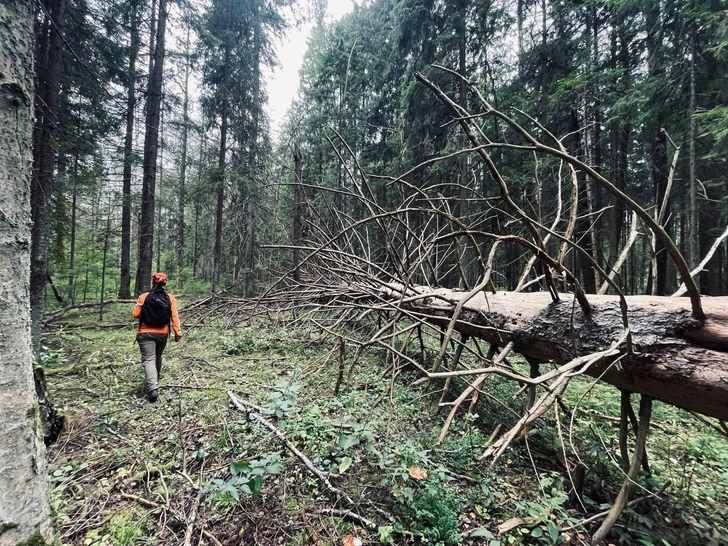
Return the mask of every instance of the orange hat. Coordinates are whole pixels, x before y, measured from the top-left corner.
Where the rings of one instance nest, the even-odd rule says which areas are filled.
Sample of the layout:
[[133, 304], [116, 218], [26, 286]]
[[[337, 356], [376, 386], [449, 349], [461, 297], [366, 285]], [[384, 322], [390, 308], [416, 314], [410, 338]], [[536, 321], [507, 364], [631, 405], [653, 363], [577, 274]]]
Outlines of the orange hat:
[[166, 284], [168, 279], [166, 274], [162, 272], [157, 272], [153, 275], [152, 279], [152, 283], [156, 285], [159, 281], [163, 281], [164, 284]]

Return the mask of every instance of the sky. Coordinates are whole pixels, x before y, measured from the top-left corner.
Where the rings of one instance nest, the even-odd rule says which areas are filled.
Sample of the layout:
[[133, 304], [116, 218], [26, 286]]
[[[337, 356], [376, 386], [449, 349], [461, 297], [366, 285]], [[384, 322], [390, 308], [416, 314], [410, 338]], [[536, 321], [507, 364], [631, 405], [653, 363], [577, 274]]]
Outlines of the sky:
[[[268, 107], [267, 111], [274, 134], [278, 132], [279, 128], [288, 109], [298, 92], [299, 72], [307, 46], [307, 40], [314, 24], [309, 23], [298, 29], [292, 28], [281, 44], [277, 45], [277, 53], [281, 66], [272, 73], [267, 75], [267, 88], [269, 95]], [[327, 11], [329, 20], [337, 20], [353, 9], [353, 0], [329, 0]]]

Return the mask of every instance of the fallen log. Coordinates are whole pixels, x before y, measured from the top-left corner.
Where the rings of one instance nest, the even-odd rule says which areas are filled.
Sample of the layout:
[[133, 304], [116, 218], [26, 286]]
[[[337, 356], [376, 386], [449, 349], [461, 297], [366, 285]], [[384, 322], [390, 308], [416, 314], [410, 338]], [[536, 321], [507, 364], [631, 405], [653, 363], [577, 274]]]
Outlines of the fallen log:
[[[627, 325], [631, 334], [632, 352], [623, 346], [620, 353], [590, 367], [586, 373], [627, 391], [644, 394], [672, 405], [722, 420], [728, 420], [728, 297], [703, 297], [702, 301], [707, 318], [703, 320], [692, 319], [690, 302], [683, 298], [644, 296], [627, 296]], [[452, 326], [456, 332], [502, 347], [513, 341], [513, 350], [527, 357], [562, 364], [580, 356], [605, 350], [625, 332], [618, 296], [587, 295], [592, 310], [587, 316], [571, 295], [561, 293], [559, 302], [553, 302], [550, 293], [501, 292], [476, 294], [448, 289], [389, 284], [379, 294], [412, 315], [444, 329]], [[457, 318], [452, 315], [459, 306]]]

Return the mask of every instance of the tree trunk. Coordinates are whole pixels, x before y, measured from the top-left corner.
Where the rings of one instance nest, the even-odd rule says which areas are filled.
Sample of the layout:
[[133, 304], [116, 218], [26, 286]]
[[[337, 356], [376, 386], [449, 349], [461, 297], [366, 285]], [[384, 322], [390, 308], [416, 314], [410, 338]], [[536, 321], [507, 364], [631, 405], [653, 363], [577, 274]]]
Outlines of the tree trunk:
[[184, 249], [185, 228], [184, 221], [184, 215], [187, 166], [189, 120], [188, 116], [189, 110], [189, 80], [191, 59], [191, 55], [189, 50], [190, 40], [190, 25], [187, 29], [186, 46], [185, 81], [184, 86], [183, 117], [182, 140], [182, 145], [180, 163], [180, 178], [178, 192], [177, 233], [177, 283], [180, 289], [183, 287], [183, 275], [185, 254]]
[[41, 347], [40, 337], [45, 296], [47, 263], [50, 225], [50, 206], [53, 192], [55, 159], [55, 133], [59, 112], [60, 79], [62, 70], [63, 30], [65, 20], [66, 0], [56, 0], [48, 3], [48, 17], [53, 20], [47, 27], [47, 35], [39, 36], [40, 50], [44, 52], [45, 67], [39, 73], [37, 79], [36, 126], [34, 138], [34, 167], [31, 188], [32, 239], [30, 289], [33, 345], [35, 354], [39, 355]]
[[162, 97], [162, 103], [160, 107], [159, 154], [159, 158], [157, 170], [157, 177], [158, 183], [155, 184], [156, 219], [154, 224], [160, 228], [155, 231], [156, 251], [155, 255], [156, 259], [155, 271], [161, 271], [161, 244], [164, 233], [162, 223], [163, 219], [162, 210], [162, 189], [164, 170], [164, 160], [163, 156], [164, 150], [163, 146], [164, 142], [164, 131], [165, 127], [164, 114], [164, 92], [162, 87], [161, 93]]
[[69, 262], [68, 297], [71, 304], [75, 303], [75, 283], [76, 279], [75, 264], [76, 256], [77, 206], [77, 175], [78, 155], [76, 155], [74, 162], [74, 169], [72, 187], [71, 216], [70, 227], [70, 239]]
[[701, 260], [698, 254], [699, 243], [698, 220], [697, 177], [696, 170], [697, 122], [696, 58], [697, 52], [697, 32], [694, 21], [691, 27], [690, 83], [689, 132], [689, 213], [690, 220], [688, 263], [693, 267]]
[[[622, 116], [610, 121], [610, 165], [609, 174], [616, 187], [621, 191], [626, 191], [629, 156], [629, 145], [632, 128], [626, 116]], [[630, 70], [630, 47], [631, 43], [617, 22], [617, 27], [611, 32], [611, 61], [617, 75], [612, 83], [614, 93], [623, 95], [630, 86], [631, 75]], [[609, 262], [610, 266], [614, 264], [621, 251], [621, 241], [626, 211], [624, 204], [613, 198], [609, 215], [610, 222], [609, 243]]]
[[262, 31], [260, 21], [255, 23], [254, 32], [253, 73], [253, 96], [251, 128], [250, 135], [249, 184], [245, 215], [247, 229], [244, 252], [245, 284], [245, 297], [252, 297], [255, 292], [255, 239], [257, 234], [255, 214], [258, 196], [258, 151], [257, 142], [259, 130], [259, 106], [261, 102], [261, 81], [260, 68], [262, 44], [261, 45]]
[[294, 183], [293, 187], [294, 191], [293, 230], [293, 254], [292, 258], [293, 262], [292, 267], [294, 280], [301, 283], [301, 275], [300, 266], [301, 260], [300, 247], [302, 244], [302, 210], [303, 206], [302, 197], [302, 178], [303, 166], [299, 143], [295, 142], [293, 155], [294, 159]]
[[0, 217], [0, 335], [0, 467], [0, 545], [9, 546], [32, 541], [53, 540], [53, 533], [45, 454], [38, 417], [38, 405], [35, 399], [29, 289], [31, 236], [28, 182], [31, 178], [32, 121], [34, 48], [33, 31], [33, 3], [28, 0], [4, 0], [0, 4], [0, 70], [0, 181], [0, 202], [2, 206]]
[[[665, 198], [669, 174], [669, 165], [667, 153], [667, 139], [663, 128], [669, 114], [661, 105], [663, 99], [661, 95], [655, 94], [652, 98], [655, 105], [652, 118], [646, 129], [647, 136], [650, 140], [650, 149], [655, 205], [658, 211]], [[648, 78], [659, 78], [662, 67], [663, 46], [660, 34], [661, 28], [660, 20], [661, 14], [661, 8], [659, 0], [646, 0], [642, 5], [646, 27], [646, 40], [648, 67]], [[652, 273], [651, 284], [652, 294], [659, 295], [665, 295], [667, 290], [668, 256], [661, 242], [657, 241], [655, 249], [655, 269]], [[670, 221], [666, 217], [664, 229], [667, 233], [671, 234]]]
[[[44, 67], [37, 73], [36, 125], [33, 138], [33, 173], [31, 181], [31, 214], [32, 218], [30, 288], [31, 336], [35, 358], [39, 360], [42, 348], [41, 341], [46, 285], [48, 277], [48, 255], [50, 228], [50, 208], [54, 187], [54, 172], [56, 160], [55, 141], [55, 131], [59, 116], [60, 81], [62, 68], [63, 32], [65, 20], [66, 0], [57, 0], [48, 3], [47, 10], [49, 24], [41, 26], [47, 33], [38, 37], [38, 49], [43, 52]], [[52, 443], [59, 437], [64, 421], [58, 416], [50, 398], [42, 369], [34, 369], [35, 386], [46, 444]]]
[[[593, 215], [589, 214], [590, 209], [586, 176], [580, 171], [576, 172], [578, 186], [577, 207], [579, 219], [576, 224], [575, 239], [589, 255], [593, 254], [592, 240], [590, 234], [594, 228], [592, 222]], [[591, 293], [596, 293], [596, 276], [593, 264], [584, 257], [582, 253], [574, 252], [574, 259], [576, 264], [575, 273], [580, 279], [586, 292]], [[569, 136], [566, 145], [568, 152], [574, 157], [583, 158], [583, 148], [581, 138], [582, 134], [577, 113], [573, 108], [569, 114]]]
[[124, 158], [122, 192], [121, 258], [120, 265], [120, 287], [118, 297], [122, 299], [131, 299], [131, 187], [133, 156], [133, 146], [134, 114], [136, 103], [135, 85], [136, 81], [136, 61], [140, 46], [137, 10], [137, 0], [131, 0], [129, 7], [130, 42], [129, 49], [129, 61], [127, 73], [127, 98], [126, 127], [124, 147]]
[[229, 49], [226, 46], [223, 83], [225, 89], [222, 106], [220, 136], [220, 142], [218, 158], [217, 185], [217, 198], [215, 222], [215, 237], [213, 263], [212, 284], [211, 289], [213, 293], [217, 291], [220, 278], [220, 271], [222, 256], [222, 231], [224, 200], [226, 157], [229, 101], [227, 96], [228, 80], [228, 74], [230, 58]]
[[[641, 393], [681, 408], [728, 421], [728, 297], [703, 297], [703, 305], [708, 318], [704, 322], [692, 319], [689, 302], [684, 298], [645, 296], [627, 296], [628, 318], [634, 351], [630, 353], [623, 347], [613, 356], [589, 367], [586, 373], [627, 391]], [[605, 350], [623, 334], [619, 300], [616, 296], [588, 296], [593, 311], [588, 318], [567, 294], [554, 304], [549, 293], [501, 293], [485, 295], [481, 292], [465, 303], [454, 329], [464, 335], [486, 341], [501, 347], [513, 341], [515, 351], [525, 356], [563, 364], [577, 357]], [[423, 287], [411, 287], [407, 295], [436, 296], [418, 300], [407, 306], [409, 311], [442, 328], [449, 327], [454, 307], [469, 293]], [[387, 294], [398, 300], [402, 289], [400, 285], [389, 285], [393, 290]]]
[[144, 147], [142, 202], [139, 241], [139, 252], [135, 291], [137, 295], [145, 291], [149, 285], [151, 276], [154, 235], [154, 207], [161, 101], [162, 97], [162, 85], [163, 67], [165, 52], [165, 34], [167, 11], [167, 0], [159, 0], [159, 10], [153, 68], [150, 77], [147, 102], [145, 142]]

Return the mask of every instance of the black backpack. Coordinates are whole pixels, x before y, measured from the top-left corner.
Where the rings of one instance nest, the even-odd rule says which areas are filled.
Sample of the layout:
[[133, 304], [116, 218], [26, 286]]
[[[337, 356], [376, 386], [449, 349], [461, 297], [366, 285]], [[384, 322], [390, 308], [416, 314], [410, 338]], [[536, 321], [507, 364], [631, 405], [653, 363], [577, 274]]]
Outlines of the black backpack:
[[160, 289], [149, 292], [142, 306], [141, 315], [141, 322], [151, 327], [160, 327], [168, 325], [171, 319], [171, 302], [168, 294], [164, 289]]

